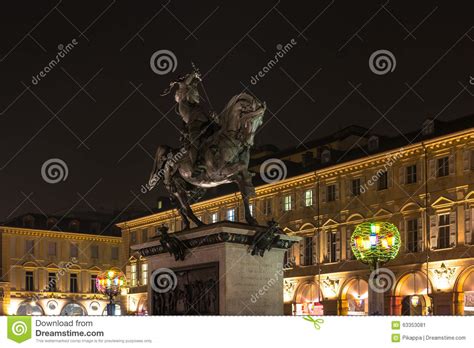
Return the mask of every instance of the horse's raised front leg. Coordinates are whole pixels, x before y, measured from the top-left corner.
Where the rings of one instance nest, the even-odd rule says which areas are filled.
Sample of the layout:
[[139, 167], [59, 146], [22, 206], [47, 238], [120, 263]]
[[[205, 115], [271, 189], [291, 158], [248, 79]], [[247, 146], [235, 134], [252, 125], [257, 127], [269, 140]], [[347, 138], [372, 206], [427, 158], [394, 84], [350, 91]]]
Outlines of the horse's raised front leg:
[[244, 207], [245, 218], [248, 224], [253, 225], [258, 225], [258, 222], [251, 214], [249, 202], [249, 198], [255, 196], [255, 190], [252, 184], [250, 172], [246, 171], [242, 171], [237, 175], [236, 180], [237, 183], [242, 196]]

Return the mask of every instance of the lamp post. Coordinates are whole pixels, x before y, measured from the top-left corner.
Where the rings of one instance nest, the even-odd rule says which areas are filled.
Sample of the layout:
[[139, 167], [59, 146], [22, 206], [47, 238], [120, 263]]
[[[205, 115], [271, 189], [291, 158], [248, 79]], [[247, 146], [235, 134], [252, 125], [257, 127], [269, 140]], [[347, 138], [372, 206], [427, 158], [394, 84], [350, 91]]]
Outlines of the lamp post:
[[369, 280], [369, 314], [384, 314], [384, 292], [389, 289], [379, 284], [385, 282], [391, 288], [394, 279], [389, 279], [385, 278], [380, 275], [380, 266], [396, 257], [400, 248], [400, 234], [396, 226], [388, 222], [365, 222], [358, 225], [351, 236], [351, 246], [354, 256], [361, 262], [369, 265], [371, 272], [371, 276]]
[[96, 281], [96, 287], [100, 293], [107, 295], [109, 299], [109, 303], [107, 305], [107, 315], [115, 315], [115, 306], [114, 297], [120, 293], [125, 284], [125, 276], [121, 271], [108, 270], [98, 275]]

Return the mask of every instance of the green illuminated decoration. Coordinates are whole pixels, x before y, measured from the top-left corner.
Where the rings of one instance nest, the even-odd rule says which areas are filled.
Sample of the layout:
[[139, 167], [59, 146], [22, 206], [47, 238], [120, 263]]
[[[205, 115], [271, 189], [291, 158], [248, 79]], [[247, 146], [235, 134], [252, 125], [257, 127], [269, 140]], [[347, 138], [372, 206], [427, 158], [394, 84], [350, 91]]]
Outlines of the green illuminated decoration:
[[396, 226], [388, 222], [365, 222], [358, 225], [351, 236], [351, 246], [353, 253], [358, 260], [364, 263], [369, 264], [372, 268], [376, 268], [378, 264], [381, 264], [390, 261], [396, 257], [400, 248], [400, 234]]

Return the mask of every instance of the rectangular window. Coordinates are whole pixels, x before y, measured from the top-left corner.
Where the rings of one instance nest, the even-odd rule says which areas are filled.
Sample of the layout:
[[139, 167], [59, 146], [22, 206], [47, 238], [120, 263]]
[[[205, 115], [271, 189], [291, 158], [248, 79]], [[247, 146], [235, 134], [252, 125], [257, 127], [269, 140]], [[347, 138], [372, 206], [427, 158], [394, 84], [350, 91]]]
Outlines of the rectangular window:
[[218, 212], [215, 212], [211, 214], [211, 223], [217, 223], [218, 221]]
[[418, 219], [411, 219], [406, 221], [407, 225], [406, 224], [407, 232], [407, 251], [412, 252], [417, 252], [421, 250], [419, 250], [418, 239], [419, 239], [418, 232]]
[[96, 259], [100, 258], [99, 257], [99, 249], [97, 245], [92, 245], [91, 248], [91, 258]]
[[77, 258], [78, 256], [78, 245], [76, 244], [70, 244], [70, 255], [71, 259], [73, 257]]
[[304, 257], [303, 261], [304, 265], [312, 265], [313, 263], [313, 248], [312, 237], [305, 237], [304, 240]]
[[417, 176], [416, 165], [411, 165], [406, 167], [406, 183], [409, 184], [416, 183], [417, 181]]
[[231, 221], [235, 221], [236, 219], [236, 215], [235, 217], [236, 212], [234, 208], [230, 209], [228, 209], [227, 212], [227, 220]]
[[57, 290], [57, 277], [56, 273], [52, 272], [51, 272], [49, 273], [48, 274], [48, 283], [47, 285], [48, 291], [52, 292], [56, 292]]
[[351, 190], [352, 196], [356, 196], [360, 195], [361, 191], [361, 182], [360, 178], [356, 179], [353, 179], [352, 181]]
[[328, 185], [326, 188], [326, 198], [327, 202], [332, 202], [336, 200], [336, 185]]
[[112, 247], [111, 250], [111, 256], [112, 260], [118, 260], [119, 252], [119, 248], [117, 247]]
[[25, 254], [35, 255], [34, 244], [34, 240], [26, 240], [25, 247]]
[[327, 232], [327, 248], [328, 262], [335, 262], [337, 261], [336, 256], [336, 249], [337, 244], [336, 237], [336, 232], [334, 231], [331, 231]]
[[290, 211], [292, 208], [292, 197], [291, 195], [287, 195], [283, 197], [283, 210], [286, 211]]
[[438, 158], [437, 161], [437, 176], [439, 177], [448, 176], [449, 174], [449, 158], [447, 155], [446, 157]]
[[92, 274], [90, 278], [90, 292], [96, 294], [94, 293], [98, 293], [98, 290], [96, 284], [97, 279], [97, 275]]
[[384, 171], [379, 174], [378, 172], [377, 190], [384, 190], [388, 188], [388, 175], [387, 171]]
[[144, 243], [148, 241], [148, 231], [149, 230], [146, 229], [142, 230], [142, 238], [141, 242]]
[[34, 291], [34, 276], [32, 271], [26, 271], [25, 276], [25, 287], [26, 291]]
[[264, 215], [271, 215], [272, 213], [271, 204], [272, 202], [270, 198], [268, 198], [263, 201], [263, 211]]
[[70, 292], [73, 293], [77, 293], [78, 291], [78, 275], [74, 273], [71, 273], [70, 276]]
[[147, 263], [143, 263], [142, 265], [141, 263], [141, 285], [147, 285], [148, 277], [148, 265]]
[[304, 191], [304, 203], [306, 207], [312, 206], [313, 204], [313, 191], [311, 189]]
[[132, 231], [130, 234], [130, 244], [133, 245], [137, 243], [137, 235], [136, 231]]
[[440, 249], [449, 247], [449, 240], [450, 224], [449, 220], [450, 214], [448, 213], [446, 214], [440, 214], [438, 217], [439, 221], [438, 226], [439, 230], [438, 231], [438, 248]]
[[48, 256], [56, 256], [56, 246], [57, 248], [56, 242], [49, 242], [48, 245]]
[[130, 268], [131, 272], [130, 277], [130, 282], [132, 287], [137, 285], [137, 266], [134, 262], [134, 264], [132, 264]]

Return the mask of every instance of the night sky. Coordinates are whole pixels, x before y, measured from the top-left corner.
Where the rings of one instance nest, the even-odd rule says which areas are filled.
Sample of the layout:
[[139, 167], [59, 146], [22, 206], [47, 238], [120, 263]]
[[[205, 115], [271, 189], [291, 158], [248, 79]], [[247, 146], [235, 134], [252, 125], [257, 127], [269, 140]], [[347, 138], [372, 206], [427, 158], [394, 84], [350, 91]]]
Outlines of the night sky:
[[[447, 120], [473, 113], [474, 56], [473, 1], [467, 1], [236, 1], [104, 1], [18, 1], [3, 6], [0, 16], [0, 130], [0, 222], [26, 212], [60, 214], [72, 210], [119, 210], [130, 205], [145, 211], [153, 208], [159, 190], [142, 196], [139, 187], [147, 182], [152, 163], [152, 155], [159, 144], [178, 145], [180, 117], [173, 112], [173, 96], [161, 97], [161, 93], [171, 80], [190, 71], [193, 61], [204, 75], [204, 86], [214, 110], [219, 112], [231, 97], [245, 89], [267, 103], [268, 111], [256, 138], [257, 145], [270, 143], [282, 148], [301, 146], [302, 142], [324, 136], [354, 123], [382, 134], [393, 135], [419, 128], [425, 117]], [[62, 159], [68, 167], [68, 179], [55, 184], [46, 183], [41, 174], [42, 163], [54, 158]], [[150, 66], [150, 57], [159, 50], [169, 50], [177, 57], [176, 71], [163, 75], [156, 74]], [[369, 69], [369, 58], [374, 51], [389, 50], [397, 61], [394, 70], [380, 76]], [[297, 42], [272, 69], [255, 85], [250, 79], [266, 66], [280, 47], [292, 41]], [[78, 43], [39, 81], [31, 81], [56, 57], [58, 50], [74, 40]]]

